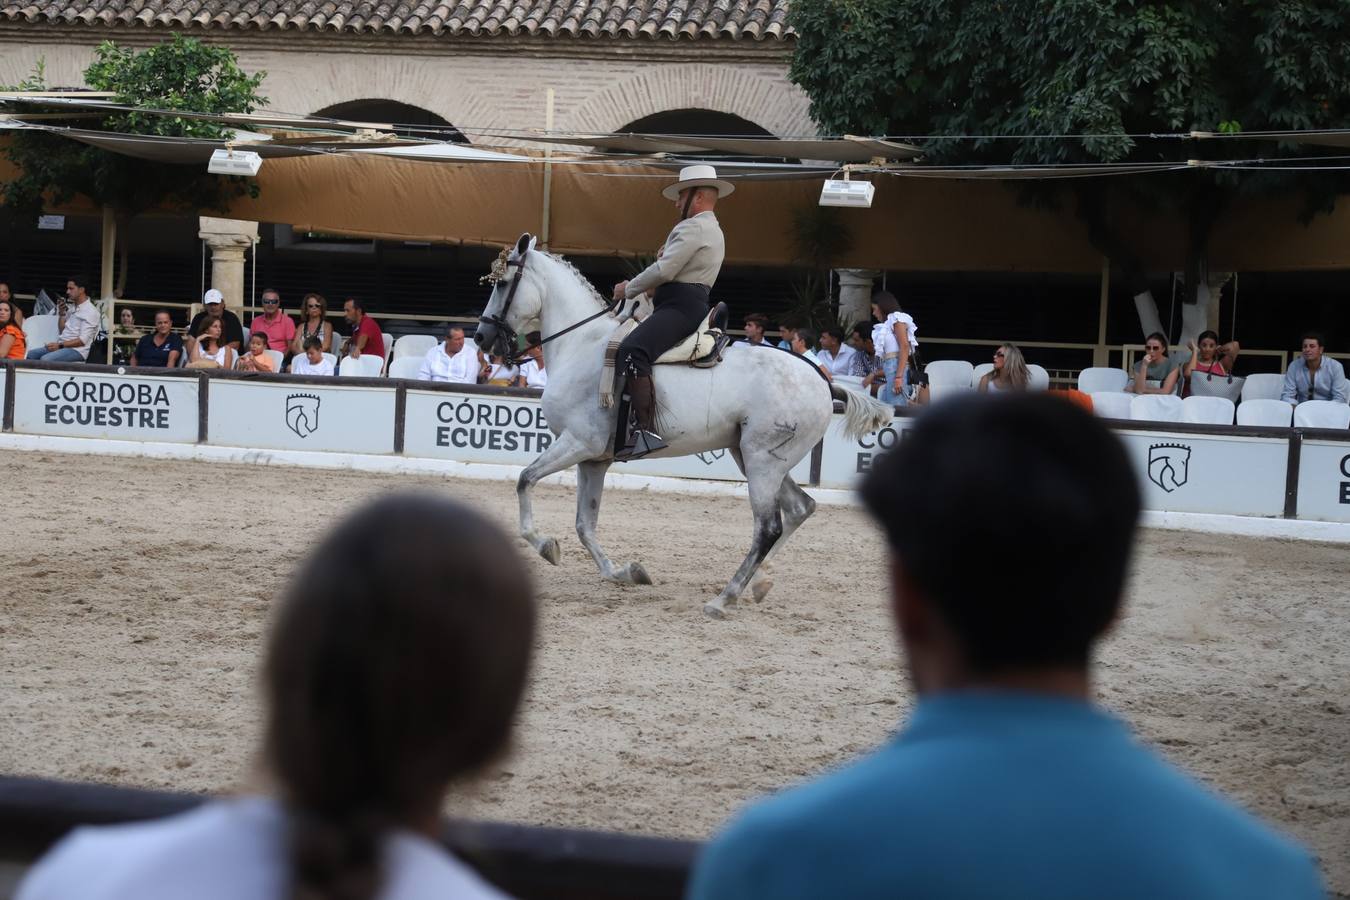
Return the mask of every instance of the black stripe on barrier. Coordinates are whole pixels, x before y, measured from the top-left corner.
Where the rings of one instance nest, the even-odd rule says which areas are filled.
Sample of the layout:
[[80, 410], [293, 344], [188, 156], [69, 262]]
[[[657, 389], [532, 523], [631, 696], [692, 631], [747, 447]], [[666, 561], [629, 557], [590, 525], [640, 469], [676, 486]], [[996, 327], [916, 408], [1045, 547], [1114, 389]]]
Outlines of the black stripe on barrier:
[[403, 455], [405, 443], [406, 423], [407, 386], [405, 382], [399, 380], [395, 393], [395, 399], [393, 453]]
[[16, 377], [14, 365], [7, 365], [5, 375], [6, 389], [3, 406], [2, 423], [0, 427], [7, 432], [13, 432], [14, 409], [15, 405]]
[[198, 376], [198, 390], [199, 394], [198, 407], [198, 443], [203, 444], [207, 443], [209, 435], [209, 378], [201, 372]]
[[1293, 519], [1297, 517], [1298, 486], [1303, 434], [1301, 430], [1294, 429], [1289, 438], [1286, 477], [1285, 502], [1283, 514], [1284, 518]]
[[[697, 842], [575, 829], [552, 828], [445, 818], [440, 829], [440, 843], [501, 889], [523, 900], [618, 900], [624, 898], [671, 900], [682, 897], [690, 869], [699, 848]], [[145, 821], [188, 811], [209, 799], [201, 796], [100, 785], [0, 776], [0, 860], [26, 863], [34, 861], [74, 827]]]

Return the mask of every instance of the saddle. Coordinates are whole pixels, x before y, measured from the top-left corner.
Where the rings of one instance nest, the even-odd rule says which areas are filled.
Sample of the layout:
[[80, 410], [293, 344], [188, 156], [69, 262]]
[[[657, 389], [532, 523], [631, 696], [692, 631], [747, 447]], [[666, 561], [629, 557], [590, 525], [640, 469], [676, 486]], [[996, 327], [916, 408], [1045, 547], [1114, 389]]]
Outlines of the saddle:
[[714, 304], [708, 315], [693, 333], [656, 359], [654, 364], [686, 364], [702, 368], [710, 368], [721, 362], [721, 351], [725, 349], [725, 342], [718, 341], [725, 336], [725, 327], [728, 316], [728, 309], [725, 301]]
[[[708, 315], [694, 332], [655, 360], [655, 364], [682, 364], [702, 368], [710, 368], [717, 365], [722, 359], [722, 355], [730, 340], [725, 331], [729, 309], [724, 301], [714, 304]], [[631, 318], [614, 330], [606, 348], [600, 388], [600, 406], [607, 409], [614, 404], [615, 365], [619, 344], [639, 324]]]

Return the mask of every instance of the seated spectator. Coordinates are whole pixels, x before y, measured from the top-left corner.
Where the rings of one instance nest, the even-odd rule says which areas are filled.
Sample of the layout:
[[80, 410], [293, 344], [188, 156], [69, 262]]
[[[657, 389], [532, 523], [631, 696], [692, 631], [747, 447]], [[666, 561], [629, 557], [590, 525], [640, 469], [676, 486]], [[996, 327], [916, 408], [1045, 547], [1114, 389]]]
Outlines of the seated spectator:
[[58, 307], [59, 340], [28, 350], [27, 359], [45, 359], [52, 362], [82, 362], [86, 360], [101, 326], [101, 316], [87, 294], [88, 280], [78, 276], [68, 280], [66, 286], [66, 298], [60, 301]]
[[744, 318], [744, 329], [746, 333], [746, 343], [757, 346], [767, 345], [764, 335], [769, 321], [766, 315], [758, 313], [751, 313]]
[[315, 293], [308, 293], [303, 297], [300, 323], [290, 344], [289, 351], [293, 356], [303, 354], [305, 342], [311, 337], [319, 338], [321, 353], [337, 353], [333, 350], [335, 334], [332, 324], [327, 321], [327, 312], [326, 301], [322, 295]]
[[274, 373], [276, 369], [273, 360], [268, 354], [269, 336], [263, 332], [251, 332], [248, 352], [240, 356], [236, 366], [238, 370], [265, 373]]
[[777, 345], [780, 349], [791, 350], [792, 346], [792, 339], [798, 327], [794, 321], [790, 320], [784, 320], [779, 323], [780, 340]]
[[434, 345], [427, 353], [418, 373], [418, 380], [460, 384], [477, 384], [486, 366], [486, 360], [474, 345], [467, 344], [463, 327], [453, 325], [447, 328], [445, 343]]
[[[690, 899], [755, 898], [1093, 898], [1097, 900], [1312, 900], [1323, 897], [1318, 870], [1307, 852], [1142, 745], [1126, 724], [1093, 702], [1093, 650], [1119, 617], [1140, 505], [1137, 478], [1123, 444], [1091, 414], [1044, 392], [1002, 398], [960, 397], [933, 407], [918, 419], [896, 449], [874, 460], [860, 494], [885, 533], [891, 609], [917, 704], [900, 732], [864, 759], [751, 807], [706, 847], [691, 878]], [[1009, 585], [1027, 585], [1009, 603]]]
[[140, 339], [135, 348], [130, 361], [132, 366], [173, 368], [177, 366], [184, 351], [183, 340], [172, 331], [172, 315], [166, 310], [157, 310], [154, 316], [154, 330]]
[[852, 361], [857, 352], [850, 346], [845, 343], [843, 331], [835, 326], [822, 332], [820, 336], [820, 348], [816, 354], [819, 362], [826, 367], [832, 375], [848, 375], [852, 366]]
[[15, 304], [11, 299], [0, 298], [0, 358], [7, 359], [24, 359], [26, 355], [26, 336], [22, 329], [14, 320]]
[[[527, 566], [498, 525], [471, 507], [436, 497], [398, 494], [373, 501], [335, 527], [295, 573], [273, 619], [262, 671], [265, 733], [259, 755], [274, 794], [213, 799], [185, 813], [151, 822], [77, 829], [31, 869], [17, 893], [21, 900], [161, 898], [444, 898], [503, 900], [503, 896], [439, 844], [439, 818], [449, 787], [472, 777], [506, 752], [525, 683], [535, 629], [535, 606]], [[453, 578], [445, 574], [449, 559], [455, 560]]]
[[1324, 341], [1320, 333], [1310, 332], [1302, 337], [1302, 354], [1292, 362], [1286, 372], [1281, 397], [1286, 402], [1296, 405], [1307, 400], [1332, 400], [1344, 403], [1350, 399], [1350, 388], [1341, 363], [1335, 359], [1324, 356]]
[[224, 320], [220, 317], [207, 317], [198, 323], [199, 332], [189, 336], [184, 340], [189, 356], [188, 368], [219, 368], [230, 369], [234, 367], [237, 355], [231, 346], [223, 341], [225, 326]]
[[334, 376], [335, 367], [332, 359], [324, 355], [321, 342], [317, 336], [311, 336], [305, 339], [302, 348], [303, 352], [293, 357], [290, 366], [290, 373], [298, 375], [325, 376]]
[[993, 370], [981, 376], [978, 386], [979, 392], [997, 393], [1028, 390], [1030, 375], [1021, 352], [1015, 345], [1005, 344], [997, 348], [993, 355]]
[[191, 320], [188, 330], [189, 335], [199, 335], [203, 333], [203, 324], [211, 319], [219, 319], [222, 323], [222, 341], [237, 355], [242, 348], [243, 340], [243, 327], [237, 315], [225, 307], [222, 293], [214, 288], [207, 291], [203, 298], [205, 308]]
[[344, 354], [356, 358], [369, 354], [383, 358], [385, 350], [382, 333], [375, 321], [366, 315], [363, 301], [356, 298], [348, 298], [344, 303], [344, 318], [351, 326], [351, 334], [343, 348]]
[[812, 347], [816, 339], [816, 334], [811, 328], [803, 327], [794, 330], [792, 340], [792, 352], [804, 358], [815, 366], [823, 374], [827, 381], [832, 381], [832, 376], [828, 367], [821, 363]]
[[497, 386], [511, 386], [519, 374], [519, 368], [506, 362], [503, 356], [491, 354], [486, 376], [485, 383]]
[[13, 320], [15, 325], [22, 329], [23, 323], [25, 316], [22, 310], [13, 299], [10, 287], [7, 283], [0, 282], [0, 301], [10, 301], [13, 314]]
[[263, 291], [260, 300], [264, 313], [255, 317], [250, 324], [250, 333], [264, 333], [267, 338], [267, 348], [286, 354], [290, 351], [290, 346], [297, 333], [294, 320], [282, 312], [279, 293], [274, 289], [268, 288]]
[[870, 323], [862, 322], [854, 325], [848, 342], [855, 352], [848, 375], [862, 378], [864, 387], [869, 388], [871, 393], [875, 396], [879, 388], [878, 380], [885, 377], [882, 362], [875, 352], [875, 347], [872, 336], [873, 329]]
[[123, 334], [127, 335], [135, 333], [137, 328], [134, 311], [130, 306], [125, 306], [120, 309], [118, 314], [119, 318], [118, 326], [114, 330], [116, 334]]
[[528, 358], [520, 365], [516, 383], [516, 387], [529, 387], [543, 389], [547, 386], [547, 375], [545, 368], [540, 332], [536, 331], [526, 335], [526, 349], [525, 354]]
[[[1155, 332], [1147, 337], [1145, 344], [1145, 355], [1136, 365], [1133, 379], [1126, 387], [1124, 391], [1139, 394], [1177, 394], [1180, 373], [1185, 361], [1179, 357], [1169, 357], [1167, 339], [1165, 335]], [[1148, 385], [1148, 381], [1158, 382], [1158, 386]]]

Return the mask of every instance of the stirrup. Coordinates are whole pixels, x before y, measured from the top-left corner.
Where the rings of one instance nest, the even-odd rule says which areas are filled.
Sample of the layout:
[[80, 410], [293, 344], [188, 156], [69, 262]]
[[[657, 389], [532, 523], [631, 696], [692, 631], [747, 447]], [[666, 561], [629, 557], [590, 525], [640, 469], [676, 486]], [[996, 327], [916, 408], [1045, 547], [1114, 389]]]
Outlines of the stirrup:
[[614, 457], [616, 461], [621, 462], [639, 459], [649, 454], [667, 448], [667, 444], [658, 434], [641, 429], [634, 429], [629, 439], [629, 443], [616, 452]]
[[711, 332], [714, 336], [714, 345], [710, 352], [704, 356], [691, 362], [692, 366], [700, 368], [711, 368], [721, 362], [725, 350], [732, 341], [731, 336], [725, 333]]

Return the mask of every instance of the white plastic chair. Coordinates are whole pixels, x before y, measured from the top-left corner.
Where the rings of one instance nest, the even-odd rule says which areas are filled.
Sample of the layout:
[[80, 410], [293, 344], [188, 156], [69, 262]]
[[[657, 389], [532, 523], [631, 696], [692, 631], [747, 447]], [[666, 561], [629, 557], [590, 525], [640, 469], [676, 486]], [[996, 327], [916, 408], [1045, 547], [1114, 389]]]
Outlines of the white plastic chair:
[[1048, 390], [1050, 386], [1050, 378], [1047, 370], [1043, 367], [1037, 364], [1027, 364], [1029, 376], [1028, 389], [1034, 391], [1039, 391]]
[[1293, 406], [1285, 401], [1268, 399], [1253, 399], [1244, 401], [1236, 407], [1236, 421], [1239, 426], [1290, 427], [1293, 417]]
[[1107, 418], [1118, 419], [1131, 419], [1131, 404], [1136, 395], [1119, 391], [1097, 391], [1090, 394], [1093, 404], [1093, 410], [1096, 415]]
[[348, 377], [379, 377], [383, 367], [383, 358], [372, 354], [365, 354], [356, 358], [348, 356], [341, 360], [338, 371], [339, 376]]
[[1181, 421], [1185, 423], [1215, 425], [1233, 425], [1235, 408], [1233, 401], [1223, 397], [1210, 396], [1191, 396], [1182, 400]]
[[240, 353], [247, 353], [250, 341], [251, 331], [249, 327], [245, 326], [242, 326], [242, 342], [240, 346]]
[[22, 325], [27, 349], [31, 350], [57, 340], [59, 336], [58, 321], [58, 316], [54, 314], [48, 315], [32, 316], [26, 317]]
[[1245, 402], [1250, 400], [1259, 399], [1279, 400], [1283, 388], [1284, 376], [1279, 374], [1261, 373], [1246, 376], [1241, 393], [1241, 400]]
[[387, 333], [381, 331], [382, 341], [382, 345], [384, 349], [384, 353], [381, 368], [381, 373], [386, 370], [392, 357], [393, 347], [393, 342]]
[[1339, 401], [1310, 400], [1300, 403], [1294, 408], [1293, 421], [1295, 427], [1310, 428], [1344, 429], [1350, 426], [1350, 405]]
[[413, 380], [417, 379], [423, 361], [421, 357], [404, 356], [394, 358], [389, 367], [388, 377]]
[[279, 373], [283, 371], [283, 365], [285, 354], [281, 352], [269, 348], [265, 352], [271, 359], [273, 363], [273, 371]]
[[392, 359], [396, 361], [405, 357], [415, 357], [419, 359], [423, 358], [430, 349], [441, 341], [433, 335], [419, 334], [407, 334], [398, 338], [393, 345]]
[[1078, 390], [1083, 393], [1094, 394], [1101, 392], [1123, 392], [1129, 381], [1129, 375], [1122, 369], [1106, 367], [1089, 367], [1080, 371], [1077, 381]]
[[338, 360], [336, 354], [332, 353], [321, 353], [322, 357], [327, 360], [332, 364], [335, 371], [337, 370], [338, 364]]
[[1146, 394], [1133, 397], [1130, 407], [1130, 419], [1140, 421], [1167, 422], [1180, 422], [1182, 418], [1183, 401], [1177, 396], [1170, 394]]
[[938, 385], [963, 387], [967, 389], [971, 388], [974, 366], [965, 360], [939, 360], [927, 364], [924, 369], [929, 379], [930, 387]]
[[983, 363], [974, 367], [971, 377], [971, 388], [978, 388], [981, 380], [984, 375], [992, 372], [994, 367], [992, 363]]

